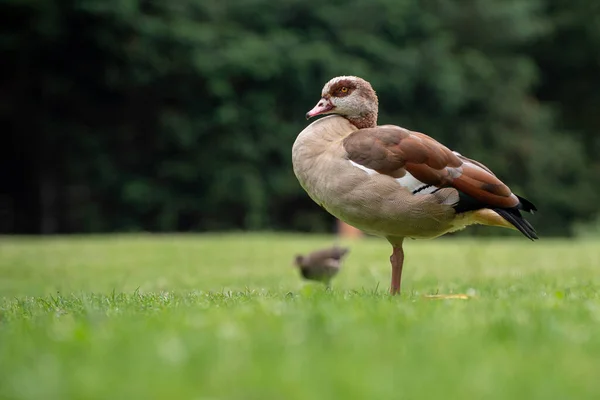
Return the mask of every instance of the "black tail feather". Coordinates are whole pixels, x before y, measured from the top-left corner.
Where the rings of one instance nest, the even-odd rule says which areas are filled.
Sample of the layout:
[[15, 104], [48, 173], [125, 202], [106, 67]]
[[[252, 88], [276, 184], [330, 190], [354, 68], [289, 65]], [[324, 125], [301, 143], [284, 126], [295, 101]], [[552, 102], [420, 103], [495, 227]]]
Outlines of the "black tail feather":
[[[499, 214], [503, 218], [514, 226], [524, 235], [531, 240], [538, 239], [537, 233], [531, 224], [521, 216], [520, 211], [516, 208], [505, 209], [503, 208], [493, 208], [492, 210]], [[521, 199], [522, 204], [526, 207], [532, 210], [535, 210], [535, 206], [528, 201], [523, 199]], [[524, 210], [529, 211], [525, 209], [525, 207]]]
[[535, 205], [528, 200], [517, 195], [520, 202], [517, 206], [510, 208], [493, 208], [486, 204], [468, 195], [461, 191], [458, 191], [459, 195], [459, 199], [453, 206], [457, 214], [460, 213], [486, 208], [492, 209], [494, 211], [520, 231], [523, 235], [532, 240], [539, 239], [535, 229], [527, 220], [523, 218], [519, 210], [525, 211], [533, 214], [537, 209]]
[[535, 205], [528, 200], [524, 198], [517, 195], [516, 194], [517, 198], [521, 201], [518, 207], [521, 210], [532, 213], [532, 214], [537, 211], [537, 209]]

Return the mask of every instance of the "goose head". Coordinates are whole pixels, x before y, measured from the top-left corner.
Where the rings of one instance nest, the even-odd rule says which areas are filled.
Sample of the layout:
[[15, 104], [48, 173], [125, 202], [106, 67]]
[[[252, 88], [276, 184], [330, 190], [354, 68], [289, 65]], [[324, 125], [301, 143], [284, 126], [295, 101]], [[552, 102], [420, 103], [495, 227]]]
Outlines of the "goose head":
[[331, 114], [336, 114], [346, 118], [359, 129], [371, 127], [375, 127], [377, 122], [378, 104], [378, 99], [370, 83], [361, 78], [354, 76], [338, 76], [326, 83], [322, 90], [321, 98], [315, 107], [306, 114], [306, 118], [308, 119], [318, 115]]

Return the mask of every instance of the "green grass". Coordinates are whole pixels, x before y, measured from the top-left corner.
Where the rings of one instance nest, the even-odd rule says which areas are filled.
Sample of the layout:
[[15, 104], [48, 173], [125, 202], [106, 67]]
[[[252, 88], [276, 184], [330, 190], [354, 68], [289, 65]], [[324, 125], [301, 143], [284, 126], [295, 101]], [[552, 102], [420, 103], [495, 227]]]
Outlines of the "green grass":
[[[351, 253], [331, 292], [301, 281], [291, 265], [293, 254], [332, 244], [332, 238], [322, 236], [260, 235], [187, 236], [181, 235], [118, 236], [39, 239], [0, 238], [0, 399], [361, 399], [600, 399], [600, 295], [600, 247], [593, 241], [542, 240], [533, 244], [525, 239], [408, 241], [405, 246], [407, 258], [403, 278], [403, 296], [388, 296], [390, 247], [382, 240], [370, 239], [350, 243]], [[426, 300], [422, 294], [470, 292], [472, 300]]]

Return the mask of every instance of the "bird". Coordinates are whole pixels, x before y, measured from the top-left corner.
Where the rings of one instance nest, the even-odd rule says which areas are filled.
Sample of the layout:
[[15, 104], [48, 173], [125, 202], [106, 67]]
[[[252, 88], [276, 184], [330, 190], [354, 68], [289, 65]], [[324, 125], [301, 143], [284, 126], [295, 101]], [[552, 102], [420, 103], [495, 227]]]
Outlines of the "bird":
[[515, 229], [531, 240], [539, 239], [534, 228], [522, 215], [520, 211], [534, 213], [538, 209], [530, 201], [516, 194], [484, 164], [450, 149], [426, 134], [393, 125], [377, 125], [379, 102], [376, 92], [368, 81], [356, 76], [337, 76], [327, 82], [321, 92], [321, 98], [314, 107], [306, 113], [306, 119], [327, 115], [314, 121], [298, 134], [292, 147], [292, 167], [297, 180], [311, 199], [335, 217], [369, 234], [387, 239], [392, 247], [390, 294], [400, 294], [404, 258], [403, 239], [431, 239], [477, 224]]
[[338, 274], [341, 264], [342, 259], [348, 254], [349, 248], [333, 247], [314, 251], [306, 255], [296, 255], [294, 261], [294, 266], [298, 267], [301, 275], [304, 279], [322, 282], [329, 288], [331, 279]]

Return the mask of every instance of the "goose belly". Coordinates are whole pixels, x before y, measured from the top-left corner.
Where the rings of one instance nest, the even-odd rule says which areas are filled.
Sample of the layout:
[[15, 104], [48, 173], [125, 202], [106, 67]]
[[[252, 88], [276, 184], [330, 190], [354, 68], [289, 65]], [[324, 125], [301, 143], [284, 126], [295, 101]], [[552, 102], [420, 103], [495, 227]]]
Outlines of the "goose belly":
[[453, 229], [451, 221], [455, 214], [450, 206], [438, 204], [432, 195], [414, 196], [408, 188], [403, 187], [393, 178], [380, 174], [372, 175], [350, 165], [348, 160], [342, 158], [335, 161], [330, 160], [322, 164], [315, 162], [309, 170], [294, 170], [302, 186], [312, 199], [337, 218], [366, 232], [377, 236], [390, 237], [432, 238], [443, 234]]

